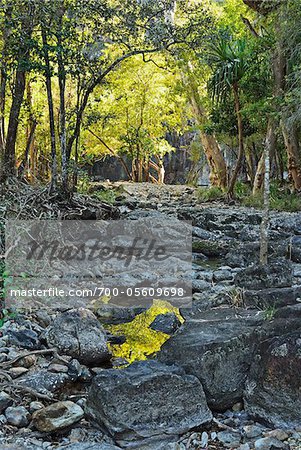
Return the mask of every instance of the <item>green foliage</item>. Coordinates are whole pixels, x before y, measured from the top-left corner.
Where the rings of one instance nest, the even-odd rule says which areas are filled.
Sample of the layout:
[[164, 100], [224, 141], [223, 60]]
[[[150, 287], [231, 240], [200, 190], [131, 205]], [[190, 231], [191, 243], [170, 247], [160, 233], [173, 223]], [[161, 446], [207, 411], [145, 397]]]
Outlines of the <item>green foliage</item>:
[[237, 181], [236, 183], [234, 193], [235, 191], [235, 196], [238, 198], [243, 198], [247, 197], [251, 194], [251, 190], [250, 185], [240, 181]]
[[84, 194], [85, 195], [90, 193], [90, 184], [91, 182], [89, 177], [86, 171], [82, 170], [81, 169], [78, 173], [78, 180], [77, 189], [80, 194]]
[[224, 197], [224, 193], [220, 188], [213, 186], [212, 187], [206, 188], [201, 187], [197, 190], [196, 194], [199, 201], [208, 202], [222, 200]]
[[230, 305], [236, 308], [240, 308], [245, 306], [244, 301], [244, 289], [242, 288], [236, 287], [232, 287], [227, 293], [228, 300]]
[[278, 189], [276, 192], [273, 188], [271, 191], [270, 204], [272, 209], [280, 211], [296, 212], [301, 211], [301, 198], [300, 194], [291, 193], [287, 190], [283, 191]]
[[[301, 210], [301, 198], [300, 194], [296, 193], [292, 193], [287, 187], [282, 187], [277, 183], [271, 183], [270, 196], [270, 207], [272, 210], [292, 212], [297, 212]], [[241, 202], [244, 206], [259, 208], [261, 209], [263, 206], [263, 196], [261, 192], [255, 195], [252, 194], [251, 191], [244, 193], [239, 198]]]
[[234, 85], [238, 85], [249, 69], [250, 59], [250, 50], [245, 39], [236, 40], [232, 41], [227, 38], [220, 37], [215, 43], [210, 46], [208, 56], [210, 63], [214, 66], [214, 71], [209, 83], [209, 89], [212, 93], [212, 97], [218, 103], [226, 99]]
[[[164, 68], [158, 67], [151, 62], [145, 63], [141, 57], [136, 57], [124, 63], [116, 73], [112, 73], [105, 89], [98, 90], [87, 116], [87, 123], [115, 153], [126, 154], [134, 158], [138, 154], [141, 159], [147, 159], [153, 156], [162, 157], [165, 153], [170, 152], [172, 148], [165, 139], [167, 132], [171, 129], [182, 129], [182, 122], [181, 111], [184, 106], [184, 99], [177, 92], [178, 77], [163, 67], [167, 67], [166, 59], [157, 56], [153, 61]], [[97, 140], [93, 140], [93, 147], [89, 150], [96, 154], [109, 153], [105, 146]], [[85, 133], [86, 146], [91, 140], [90, 133]]]
[[263, 311], [264, 313], [264, 318], [266, 321], [270, 321], [274, 319], [275, 315], [275, 314], [277, 311], [276, 307], [274, 306], [269, 306]]
[[112, 189], [105, 189], [107, 190], [103, 190], [97, 191], [93, 193], [93, 197], [94, 197], [103, 202], [111, 204], [114, 204], [116, 200], [116, 192]]

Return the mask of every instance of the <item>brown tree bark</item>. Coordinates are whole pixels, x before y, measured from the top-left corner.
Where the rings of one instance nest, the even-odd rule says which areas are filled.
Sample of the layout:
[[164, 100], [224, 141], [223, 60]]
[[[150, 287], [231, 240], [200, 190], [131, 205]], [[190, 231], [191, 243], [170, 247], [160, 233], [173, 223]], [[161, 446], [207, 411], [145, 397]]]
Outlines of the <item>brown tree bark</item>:
[[[265, 152], [264, 150], [259, 161], [256, 172], [253, 185], [253, 196], [260, 192], [263, 183], [265, 171]], [[269, 149], [270, 153], [269, 157], [271, 161], [271, 159], [275, 153], [276, 141], [276, 128], [277, 124], [275, 120], [269, 119], [266, 137], [266, 142], [269, 142]]]
[[4, 156], [3, 165], [5, 176], [15, 175], [16, 149], [16, 143], [20, 112], [25, 90], [25, 76], [26, 78], [25, 71], [19, 66], [16, 75], [15, 83], [15, 87], [13, 96], [12, 105], [10, 111], [7, 136], [5, 148], [4, 152]]
[[200, 138], [208, 163], [210, 170], [210, 183], [223, 189], [227, 188], [227, 169], [224, 157], [214, 135], [205, 133], [202, 129], [202, 126], [207, 119], [205, 110], [202, 105], [198, 90], [193, 80], [189, 79], [186, 84], [189, 92], [189, 99], [195, 118], [200, 126]]
[[252, 9], [257, 12], [263, 15], [266, 15], [278, 7], [280, 3], [280, 0], [243, 0], [244, 3]]
[[20, 38], [16, 73], [11, 107], [9, 117], [8, 128], [3, 161], [1, 178], [13, 175], [15, 175], [16, 149], [16, 144], [19, 121], [21, 106], [23, 101], [26, 83], [26, 73], [27, 69], [25, 63], [24, 63], [30, 54], [30, 46], [27, 44], [30, 38], [33, 30], [33, 11], [34, 5], [30, 3], [27, 11], [24, 11], [24, 18], [21, 23], [21, 33]]

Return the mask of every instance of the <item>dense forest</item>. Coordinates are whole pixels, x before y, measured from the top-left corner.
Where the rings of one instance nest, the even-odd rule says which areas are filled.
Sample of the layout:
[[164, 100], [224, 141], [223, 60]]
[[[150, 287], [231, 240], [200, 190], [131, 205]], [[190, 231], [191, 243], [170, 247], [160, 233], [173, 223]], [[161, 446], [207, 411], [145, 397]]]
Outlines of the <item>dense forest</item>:
[[[70, 193], [76, 189], [83, 168], [108, 154], [115, 156], [126, 171], [129, 180], [162, 182], [163, 156], [174, 150], [166, 138], [169, 132], [182, 136], [191, 132], [194, 138], [189, 142], [191, 159], [197, 161], [203, 153], [210, 168], [210, 183], [233, 197], [238, 178], [247, 181], [255, 196], [261, 190], [265, 171], [265, 155], [269, 156], [272, 179], [279, 185], [286, 181], [296, 193], [301, 188], [300, 129], [300, 76], [301, 48], [300, 33], [301, 11], [299, 1], [240, 0], [116, 1], [101, 1], [55, 0], [47, 2], [36, 0], [1, 0], [0, 19], [1, 40], [0, 127], [1, 180], [16, 176], [34, 184], [48, 184], [51, 190]], [[132, 163], [130, 169], [125, 165], [124, 157], [129, 157]], [[195, 180], [193, 172], [189, 180]]]
[[301, 0], [0, 0], [0, 450], [301, 450]]

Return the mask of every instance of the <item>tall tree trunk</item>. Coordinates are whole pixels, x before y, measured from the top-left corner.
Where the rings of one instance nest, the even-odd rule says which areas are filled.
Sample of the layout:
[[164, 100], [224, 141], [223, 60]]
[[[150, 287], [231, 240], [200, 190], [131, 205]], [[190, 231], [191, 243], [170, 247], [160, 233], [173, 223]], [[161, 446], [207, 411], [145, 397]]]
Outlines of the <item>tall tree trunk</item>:
[[4, 153], [3, 167], [5, 176], [15, 175], [16, 149], [16, 143], [20, 112], [25, 90], [25, 79], [26, 77], [24, 69], [21, 68], [19, 64], [16, 74], [15, 87], [13, 95], [12, 105], [10, 111], [8, 127], [6, 142]]
[[268, 132], [266, 137], [263, 155], [264, 163], [264, 204], [263, 215], [261, 224], [260, 245], [260, 264], [267, 264], [268, 260], [268, 239], [269, 221], [270, 199], [270, 156], [274, 146], [275, 142], [275, 137], [274, 128], [272, 125], [268, 127]]
[[51, 182], [50, 191], [54, 191], [57, 186], [57, 166], [56, 143], [55, 126], [54, 111], [52, 90], [51, 77], [51, 69], [48, 48], [47, 36], [44, 24], [41, 24], [42, 37], [43, 45], [43, 50], [45, 65], [45, 78], [47, 95], [49, 118], [50, 139], [51, 143]]
[[3, 162], [2, 167], [3, 172], [0, 174], [1, 178], [11, 175], [15, 175], [16, 149], [16, 144], [20, 112], [24, 96], [26, 81], [26, 60], [30, 54], [30, 50], [29, 41], [31, 37], [33, 28], [33, 20], [34, 4], [30, 2], [27, 3], [28, 9], [23, 11], [24, 17], [21, 23], [21, 32], [19, 46], [17, 66], [12, 101], [9, 117], [7, 136], [5, 145]]
[[238, 142], [239, 146], [238, 151], [238, 155], [235, 167], [231, 177], [228, 190], [228, 194], [230, 198], [234, 196], [234, 189], [237, 178], [241, 169], [244, 155], [244, 149], [243, 130], [243, 126], [241, 113], [240, 108], [239, 88], [238, 84], [234, 84], [233, 89], [235, 105], [235, 109], [237, 118], [238, 136]]
[[4, 157], [4, 152], [6, 139], [5, 132], [5, 112], [6, 96], [7, 74], [7, 50], [8, 42], [11, 30], [8, 24], [11, 18], [12, 9], [12, 5], [7, 5], [6, 12], [5, 10], [6, 23], [3, 30], [2, 37], [2, 52], [1, 59], [0, 82], [0, 162]]
[[210, 170], [210, 183], [223, 189], [227, 188], [227, 169], [224, 157], [214, 135], [208, 134], [202, 130], [202, 126], [207, 119], [205, 110], [202, 106], [196, 83], [190, 78], [186, 81], [186, 85], [189, 92], [189, 99], [195, 118], [200, 126], [200, 137]]
[[[70, 155], [67, 157], [66, 127], [66, 106], [65, 101], [66, 79], [66, 73], [64, 64], [62, 51], [63, 47], [62, 37], [61, 30], [57, 35], [58, 49], [57, 55], [58, 65], [59, 94], [60, 100], [60, 128], [59, 132], [60, 136], [60, 143], [62, 167], [62, 188], [64, 193], [68, 193], [68, 163]], [[60, 30], [62, 29], [62, 20], [64, 12], [63, 6], [62, 6], [59, 17], [59, 24]]]

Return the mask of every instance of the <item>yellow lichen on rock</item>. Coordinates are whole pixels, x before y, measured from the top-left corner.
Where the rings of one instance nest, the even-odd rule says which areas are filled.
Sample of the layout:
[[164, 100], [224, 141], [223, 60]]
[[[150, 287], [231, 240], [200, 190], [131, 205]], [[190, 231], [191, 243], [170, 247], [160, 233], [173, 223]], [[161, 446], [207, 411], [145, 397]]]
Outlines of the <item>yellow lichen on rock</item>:
[[110, 326], [109, 331], [115, 335], [124, 335], [126, 338], [126, 342], [121, 345], [114, 345], [110, 344], [110, 350], [114, 357], [124, 358], [130, 363], [131, 363], [137, 360], [145, 360], [151, 355], [159, 351], [164, 343], [171, 337], [164, 333], [155, 331], [150, 328], [149, 327], [156, 317], [160, 314], [164, 314], [170, 312], [174, 312], [182, 323], [184, 320], [180, 313], [178, 308], [174, 307], [168, 302], [160, 300], [154, 300], [152, 306], [146, 311], [136, 316], [131, 322], [123, 324]]

